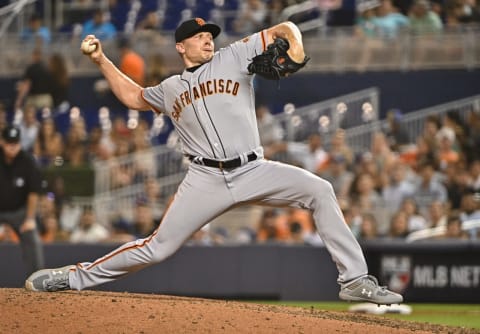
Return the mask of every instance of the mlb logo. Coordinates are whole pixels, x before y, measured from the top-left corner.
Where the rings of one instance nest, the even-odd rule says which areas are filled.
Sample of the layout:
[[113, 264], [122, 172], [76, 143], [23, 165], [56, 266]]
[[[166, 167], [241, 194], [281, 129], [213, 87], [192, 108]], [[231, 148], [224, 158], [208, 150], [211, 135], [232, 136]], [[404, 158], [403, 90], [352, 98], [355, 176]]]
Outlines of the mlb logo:
[[380, 270], [380, 274], [383, 282], [386, 282], [390, 290], [402, 294], [408, 286], [411, 280], [411, 258], [408, 256], [404, 256], [388, 255], [381, 258]]

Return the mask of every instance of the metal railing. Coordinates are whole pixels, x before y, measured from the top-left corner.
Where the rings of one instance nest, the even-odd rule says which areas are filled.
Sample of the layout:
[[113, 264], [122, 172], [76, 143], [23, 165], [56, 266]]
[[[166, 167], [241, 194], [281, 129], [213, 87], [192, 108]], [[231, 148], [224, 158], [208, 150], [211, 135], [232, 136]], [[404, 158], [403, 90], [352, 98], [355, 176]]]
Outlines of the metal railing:
[[[354, 27], [343, 27], [319, 29], [318, 32], [305, 35], [303, 39], [306, 52], [311, 58], [303, 72], [326, 72], [398, 70], [437, 69], [472, 69], [480, 67], [480, 25], [466, 25], [455, 29], [449, 29], [435, 35], [417, 35], [405, 33], [393, 38], [387, 39], [379, 37], [360, 37], [356, 35]], [[133, 48], [143, 56], [149, 65], [150, 58], [160, 55], [164, 60], [164, 64], [169, 73], [176, 73], [182, 70], [183, 66], [177, 54], [172, 32], [134, 32]], [[70, 34], [54, 33], [50, 44], [44, 49], [45, 57], [54, 52], [59, 53], [65, 58], [69, 72], [73, 76], [98, 75], [98, 70], [87, 57], [83, 56], [79, 49], [81, 37]], [[9, 46], [0, 48], [0, 76], [20, 76], [31, 59], [30, 55], [35, 45], [21, 40], [17, 34], [7, 33], [0, 40], [1, 44]], [[119, 58], [119, 51], [114, 40], [104, 42], [104, 50], [113, 61]], [[216, 40], [217, 48], [225, 46], [238, 39], [238, 36], [221, 35]]]
[[345, 129], [357, 126], [378, 120], [379, 104], [379, 92], [377, 88], [371, 88], [340, 96], [324, 101], [295, 109], [293, 105], [287, 104], [284, 108], [284, 113], [274, 115], [284, 130], [286, 141], [305, 141], [311, 134], [315, 134], [329, 135], [339, 128]]
[[[480, 110], [480, 95], [475, 95], [475, 96], [453, 101], [443, 104], [407, 113], [402, 118], [402, 125], [408, 133], [413, 143], [417, 137], [422, 133], [425, 120], [428, 116], [433, 115], [442, 116], [451, 111], [458, 112], [461, 117], [465, 118], [468, 113], [473, 110]], [[346, 140], [348, 144], [354, 152], [359, 153], [370, 149], [371, 145], [372, 133], [383, 129], [386, 125], [386, 120], [381, 120], [349, 129], [346, 132]]]

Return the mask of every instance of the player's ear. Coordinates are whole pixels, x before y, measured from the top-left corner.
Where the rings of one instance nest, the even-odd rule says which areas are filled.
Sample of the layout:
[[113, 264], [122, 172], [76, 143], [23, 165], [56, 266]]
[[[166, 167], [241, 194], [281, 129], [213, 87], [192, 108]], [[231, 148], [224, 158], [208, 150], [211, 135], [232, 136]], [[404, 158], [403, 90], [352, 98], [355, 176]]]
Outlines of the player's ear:
[[176, 49], [178, 53], [182, 55], [183, 54], [185, 53], [185, 48], [182, 42], [178, 42], [180, 43], [176, 43]]

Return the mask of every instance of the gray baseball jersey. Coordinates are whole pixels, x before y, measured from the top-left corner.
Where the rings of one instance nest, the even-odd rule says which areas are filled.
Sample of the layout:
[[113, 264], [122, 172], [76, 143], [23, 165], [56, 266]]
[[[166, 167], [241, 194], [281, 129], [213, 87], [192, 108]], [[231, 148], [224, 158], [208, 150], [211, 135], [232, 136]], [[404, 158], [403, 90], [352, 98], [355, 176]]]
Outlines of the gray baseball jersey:
[[[172, 119], [183, 145], [186, 154], [199, 158], [218, 160], [240, 159], [241, 163], [239, 167], [229, 169], [204, 166], [195, 159], [178, 189], [158, 229], [150, 237], [125, 244], [96, 261], [81, 263], [69, 275], [70, 288], [78, 290], [108, 282], [152, 264], [161, 262], [176, 251], [193, 233], [211, 220], [234, 206], [244, 203], [253, 203], [278, 206], [291, 206], [308, 209], [312, 212], [317, 229], [339, 270], [339, 283], [365, 275], [368, 271], [361, 249], [344, 220], [332, 187], [328, 182], [303, 169], [289, 165], [263, 159], [263, 151], [260, 146], [255, 114], [253, 79], [247, 72], [248, 61], [265, 49], [267, 37], [265, 30], [217, 51], [211, 61], [202, 65], [192, 72], [186, 70], [181, 74], [170, 77], [158, 85], [143, 90], [143, 96], [156, 112], [163, 112]], [[253, 151], [258, 158], [249, 162], [247, 158]]]

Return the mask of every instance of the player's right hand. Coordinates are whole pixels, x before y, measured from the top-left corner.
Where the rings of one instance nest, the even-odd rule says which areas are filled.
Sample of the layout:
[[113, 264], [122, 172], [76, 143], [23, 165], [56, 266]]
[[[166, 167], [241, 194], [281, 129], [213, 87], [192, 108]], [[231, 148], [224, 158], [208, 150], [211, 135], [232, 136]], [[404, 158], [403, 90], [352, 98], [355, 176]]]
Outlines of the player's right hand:
[[98, 64], [103, 56], [103, 52], [101, 43], [99, 39], [94, 36], [96, 35], [87, 35], [82, 41], [82, 43], [86, 42], [91, 45], [95, 45], [96, 47], [94, 51], [90, 53], [85, 53], [82, 49], [81, 51], [86, 55], [91, 58], [92, 61]]

